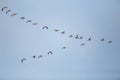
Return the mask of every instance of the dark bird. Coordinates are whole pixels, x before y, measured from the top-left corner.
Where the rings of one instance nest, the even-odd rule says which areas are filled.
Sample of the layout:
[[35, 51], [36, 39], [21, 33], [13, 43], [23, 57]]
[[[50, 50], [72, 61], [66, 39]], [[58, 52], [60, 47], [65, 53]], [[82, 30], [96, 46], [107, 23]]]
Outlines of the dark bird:
[[78, 39], [78, 36], [80, 35], [76, 35], [75, 39]]
[[36, 56], [31, 56], [34, 58], [36, 58]]
[[32, 25], [38, 25], [38, 23], [32, 23]]
[[49, 29], [47, 28], [49, 27], [46, 26], [42, 27], [42, 29]]
[[20, 61], [23, 62], [28, 59], [24, 58]]
[[74, 36], [72, 34], [68, 36], [70, 37], [70, 38]]
[[92, 40], [91, 36], [87, 41], [91, 41]]
[[21, 19], [25, 19], [25, 17], [21, 17]]
[[83, 36], [82, 36], [78, 39], [83, 39]]
[[14, 16], [18, 14], [14, 13], [10, 16]]
[[62, 31], [61, 34], [65, 34], [65, 31]]
[[60, 30], [56, 29], [53, 31], [57, 32]]
[[7, 15], [10, 11], [11, 13], [11, 10], [7, 10], [6, 13]]
[[84, 46], [86, 44], [82, 43], [81, 46]]
[[52, 53], [54, 52], [50, 51], [46, 54], [50, 55], [48, 54], [54, 54]]
[[66, 49], [68, 47], [63, 46], [65, 47], [62, 47], [62, 49]]
[[44, 56], [40, 55], [39, 54], [38, 58], [42, 58]]
[[101, 41], [104, 41], [104, 38], [102, 38]]
[[108, 43], [112, 43], [112, 41], [108, 41]]
[[33, 22], [31, 20], [27, 20], [26, 23]]
[[5, 10], [3, 9], [8, 9], [8, 7], [4, 7], [0, 10], [3, 11]]

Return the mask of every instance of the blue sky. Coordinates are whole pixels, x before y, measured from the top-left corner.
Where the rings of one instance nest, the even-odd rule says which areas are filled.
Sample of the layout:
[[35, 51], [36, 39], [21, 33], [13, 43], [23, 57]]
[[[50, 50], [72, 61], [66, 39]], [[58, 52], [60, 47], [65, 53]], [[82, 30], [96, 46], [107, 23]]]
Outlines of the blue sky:
[[[8, 0], [0, 0], [0, 9], [6, 6], [12, 11], [6, 15], [5, 12], [0, 12], [0, 79], [3, 80], [41, 80], [39, 79], [46, 80], [85, 80], [116, 80], [120, 79], [120, 62], [119, 64], [120, 58], [120, 42], [119, 44], [120, 38], [120, 0], [43, 0]], [[71, 34], [76, 35], [83, 36], [83, 40], [77, 40], [72, 38], [67, 37]], [[44, 55], [42, 59], [33, 59], [32, 56]], [[31, 25], [31, 23], [26, 23], [26, 20], [30, 20], [28, 19], [32, 20], [32, 23], [38, 23], [38, 25]], [[50, 28], [47, 30], [42, 30], [41, 28], [46, 25]], [[28, 59], [23, 63], [21, 63], [20, 60], [24, 57]], [[51, 50], [53, 51], [53, 55], [47, 55], [47, 52]], [[19, 18], [23, 16], [27, 18], [24, 21]], [[17, 15], [12, 17], [10, 15], [13, 13], [17, 13]], [[87, 41], [88, 37], [92, 37], [92, 41]], [[101, 42], [100, 39], [105, 37], [105, 41]], [[111, 44], [107, 44], [109, 40], [113, 40]], [[54, 29], [59, 29], [59, 32], [54, 32]], [[65, 50], [61, 49], [64, 46], [68, 47]], [[85, 46], [81, 46], [79, 45], [85, 42]], [[66, 31], [64, 35], [61, 34], [62, 31]]]

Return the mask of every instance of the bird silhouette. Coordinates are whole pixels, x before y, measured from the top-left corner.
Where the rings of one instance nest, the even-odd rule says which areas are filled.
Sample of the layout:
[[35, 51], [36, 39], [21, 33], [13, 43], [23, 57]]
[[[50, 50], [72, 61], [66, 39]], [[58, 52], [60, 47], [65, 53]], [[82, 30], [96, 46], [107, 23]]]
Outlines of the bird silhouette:
[[78, 39], [78, 36], [80, 35], [76, 35], [75, 39]]
[[33, 22], [31, 20], [27, 20], [26, 23]]
[[112, 43], [112, 41], [108, 41], [108, 43]]
[[31, 56], [34, 58], [36, 58], [36, 56]]
[[3, 9], [8, 9], [8, 7], [4, 7], [0, 10], [3, 11], [5, 10]]
[[101, 41], [104, 41], [104, 38], [102, 38]]
[[48, 54], [54, 54], [52, 53], [54, 52], [50, 51], [46, 54], [50, 55]]
[[91, 41], [92, 40], [91, 36], [87, 41]]
[[25, 19], [25, 17], [21, 17], [21, 19]]
[[60, 30], [56, 29], [53, 31], [57, 32]]
[[20, 61], [23, 62], [28, 59], [24, 58]]
[[82, 36], [78, 39], [83, 39], [83, 36]]
[[84, 46], [85, 44], [86, 43], [82, 43], [81, 46]]
[[11, 13], [11, 10], [7, 10], [6, 13], [7, 15], [10, 11]]
[[62, 31], [61, 34], [65, 34], [65, 31]]
[[71, 37], [69, 38], [73, 37], [73, 34], [72, 34], [68, 36]]
[[14, 13], [10, 16], [14, 16], [18, 14]]
[[42, 58], [44, 56], [40, 55], [39, 54], [38, 58]]
[[68, 47], [63, 46], [65, 47], [62, 47], [62, 49], [66, 49]]
[[38, 25], [38, 23], [32, 23], [32, 25]]
[[42, 27], [42, 29], [49, 29], [47, 28], [49, 27], [46, 26]]

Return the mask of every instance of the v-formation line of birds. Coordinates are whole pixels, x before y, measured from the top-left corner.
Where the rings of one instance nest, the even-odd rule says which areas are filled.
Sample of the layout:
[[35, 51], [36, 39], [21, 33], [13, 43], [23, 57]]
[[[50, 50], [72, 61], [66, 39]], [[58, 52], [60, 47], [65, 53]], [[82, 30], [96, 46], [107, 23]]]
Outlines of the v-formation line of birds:
[[[27, 19], [23, 16], [19, 18], [22, 20], [27, 20], [24, 22], [29, 23], [31, 23], [33, 25], [38, 25], [38, 23], [34, 22], [33, 24], [32, 20]], [[67, 37], [77, 39], [81, 40], [82, 38], [83, 40], [83, 36], [79, 36], [79, 34], [75, 35], [71, 34]], [[3, 7], [1, 10], [1, 11], [7, 13], [5, 14], [10, 14], [11, 12], [11, 10], [7, 7]], [[61, 31], [58, 29], [54, 29], [54, 32], [60, 32], [61, 34], [65, 34], [65, 31]], [[44, 29], [48, 30], [50, 28], [48, 26], [44, 26], [40, 29], [44, 30]], [[33, 56], [33, 58], [42, 58], [43, 56], [44, 55], [41, 55], [37, 56]], [[92, 37], [90, 37], [86, 40], [88, 41], [92, 41]], [[47, 54], [47, 55], [52, 54], [54, 53], [51, 51], [50, 50]], [[18, 14], [16, 13], [12, 13], [11, 16], [15, 16]], [[28, 59], [24, 58], [20, 61], [23, 62]], [[100, 41], [102, 41], [102, 42], [106, 40], [103, 38], [101, 38]], [[66, 49], [68, 47], [64, 46], [63, 45], [62, 49]], [[81, 43], [80, 46], [84, 46], [85, 44], [86, 43]], [[110, 40], [106, 42], [111, 43], [113, 42]]]

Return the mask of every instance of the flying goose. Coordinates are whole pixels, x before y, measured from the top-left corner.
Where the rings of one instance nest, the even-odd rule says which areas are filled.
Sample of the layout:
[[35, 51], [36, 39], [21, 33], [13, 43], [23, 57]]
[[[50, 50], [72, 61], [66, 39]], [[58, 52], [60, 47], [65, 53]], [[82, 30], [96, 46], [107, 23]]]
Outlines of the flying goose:
[[39, 54], [38, 58], [42, 58], [44, 56], [40, 55]]
[[49, 29], [47, 28], [49, 27], [46, 26], [42, 27], [42, 29]]
[[46, 54], [50, 55], [48, 54], [54, 54], [52, 53], [54, 52], [50, 51]]
[[11, 10], [7, 10], [6, 13], [7, 15], [10, 11], [11, 13]]
[[69, 38], [73, 37], [73, 34], [72, 34], [68, 36], [71, 37]]
[[81, 46], [84, 46], [85, 44], [86, 43], [82, 43]]
[[0, 10], [3, 11], [5, 10], [3, 9], [8, 9], [8, 7], [4, 7]]
[[25, 19], [25, 17], [21, 17], [21, 19]]
[[66, 49], [68, 47], [63, 46], [65, 47], [62, 47], [62, 49]]
[[78, 36], [80, 35], [76, 35], [75, 39], [78, 39]]
[[28, 59], [24, 58], [20, 61], [23, 62]]
[[78, 39], [83, 39], [83, 36], [82, 36]]
[[56, 29], [53, 31], [57, 32], [60, 30]]
[[32, 23], [32, 25], [38, 25], [38, 23]]
[[91, 36], [87, 41], [91, 41], [92, 40]]
[[102, 38], [101, 41], [104, 41], [104, 38]]
[[112, 41], [108, 41], [108, 43], [112, 43]]
[[10, 16], [14, 16], [18, 14], [14, 13]]
[[65, 34], [65, 31], [62, 31], [61, 34]]
[[31, 20], [27, 20], [26, 23], [33, 22]]

